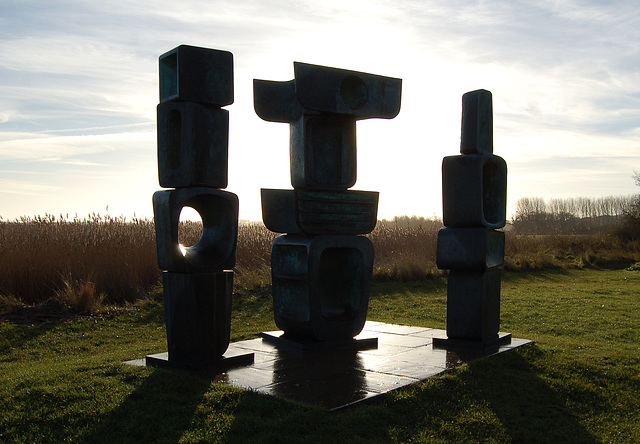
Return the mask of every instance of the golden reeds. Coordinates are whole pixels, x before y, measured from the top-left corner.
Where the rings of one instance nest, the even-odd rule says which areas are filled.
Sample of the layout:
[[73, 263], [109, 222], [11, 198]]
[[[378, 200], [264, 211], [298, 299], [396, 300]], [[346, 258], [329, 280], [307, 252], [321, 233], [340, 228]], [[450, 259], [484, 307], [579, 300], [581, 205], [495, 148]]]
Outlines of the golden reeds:
[[[7, 307], [18, 303], [33, 304], [53, 298], [64, 299], [78, 310], [91, 310], [101, 303], [120, 304], [145, 297], [160, 284], [160, 271], [157, 265], [154, 224], [151, 220], [135, 218], [131, 219], [93, 214], [84, 219], [47, 215], [7, 222], [0, 219], [0, 301]], [[518, 235], [507, 231], [505, 270], [541, 269], [550, 267], [597, 266], [612, 262], [629, 263], [640, 260], [640, 243], [623, 242], [614, 236], [605, 234], [578, 236], [548, 236]], [[374, 279], [403, 281], [428, 278], [440, 274], [435, 265], [437, 232], [442, 225], [439, 219], [403, 218], [379, 222], [375, 230], [368, 235], [375, 247]], [[270, 250], [272, 241], [277, 235], [267, 230], [261, 222], [239, 225], [235, 285], [237, 290], [252, 290], [270, 287]], [[185, 246], [197, 242], [202, 232], [201, 223], [181, 222], [179, 239]]]

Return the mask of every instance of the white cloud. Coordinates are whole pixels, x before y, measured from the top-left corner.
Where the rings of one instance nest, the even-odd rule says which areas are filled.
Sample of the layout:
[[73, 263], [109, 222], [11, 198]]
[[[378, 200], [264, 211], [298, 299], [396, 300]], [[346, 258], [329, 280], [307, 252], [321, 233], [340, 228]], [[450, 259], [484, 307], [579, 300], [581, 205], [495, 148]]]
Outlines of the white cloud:
[[[400, 115], [391, 122], [376, 120], [358, 123], [358, 189], [381, 190], [380, 213], [385, 218], [401, 213], [430, 215], [440, 211], [440, 165], [442, 157], [458, 153], [461, 94], [480, 87], [493, 91], [496, 152], [510, 163], [510, 199], [535, 191], [547, 196], [580, 188], [592, 196], [607, 187], [608, 194], [627, 194], [636, 190], [625, 169], [640, 168], [640, 13], [634, 1], [605, 2], [560, 0], [499, 2], [454, 0], [342, 1], [167, 1], [53, 2], [35, 0], [6, 5], [0, 25], [0, 170], [19, 165], [29, 178], [48, 168], [57, 179], [51, 186], [79, 192], [58, 193], [54, 199], [60, 207], [92, 204], [83, 181], [93, 180], [94, 193], [111, 208], [132, 208], [127, 201], [148, 207], [152, 191], [158, 188], [155, 167], [155, 107], [157, 103], [157, 56], [181, 43], [231, 50], [235, 58], [235, 102], [230, 109], [229, 189], [241, 197], [241, 218], [259, 218], [259, 187], [289, 187], [288, 132], [285, 124], [264, 123], [253, 113], [251, 78], [291, 80], [293, 60], [370, 72], [403, 78], [403, 103]], [[1, 196], [17, 189], [9, 184], [0, 194], [4, 211], [39, 213], [48, 200], [33, 200], [31, 209]], [[54, 189], [43, 187], [42, 193], [54, 193]], [[136, 184], [136, 189], [115, 184]], [[25, 180], [37, 188], [41, 182]]]

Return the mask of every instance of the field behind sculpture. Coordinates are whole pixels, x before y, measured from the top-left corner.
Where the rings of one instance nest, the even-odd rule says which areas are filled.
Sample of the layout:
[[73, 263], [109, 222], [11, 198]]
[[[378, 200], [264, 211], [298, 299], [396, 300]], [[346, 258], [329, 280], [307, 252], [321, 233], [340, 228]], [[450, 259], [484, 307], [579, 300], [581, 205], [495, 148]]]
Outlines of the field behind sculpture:
[[[502, 282], [502, 329], [518, 337], [533, 339], [535, 344], [494, 358], [472, 362], [448, 374], [417, 383], [343, 411], [332, 413], [184, 374], [126, 365], [122, 362], [166, 350], [163, 304], [150, 302], [127, 313], [94, 315], [67, 321], [22, 325], [0, 322], [0, 442], [296, 442], [614, 442], [627, 443], [640, 442], [640, 401], [637, 395], [640, 384], [640, 315], [638, 295], [640, 271], [579, 269], [507, 273]], [[445, 278], [406, 282], [385, 281], [373, 283], [369, 320], [437, 328], [445, 327], [446, 287]], [[232, 342], [254, 338], [261, 332], [274, 329], [270, 298], [251, 293], [234, 299]]]
[[[154, 222], [146, 219], [127, 220], [116, 217], [93, 215], [85, 219], [56, 218], [49, 215], [9, 222], [0, 220], [0, 308], [5, 311], [20, 303], [35, 304], [55, 297], [83, 312], [103, 304], [131, 303], [147, 297], [160, 287], [160, 273], [156, 261]], [[627, 267], [640, 260], [640, 242], [624, 242], [612, 234], [602, 233], [587, 235], [517, 235], [507, 231], [505, 269], [509, 271], [585, 267]], [[400, 217], [392, 221], [381, 221], [369, 236], [375, 247], [374, 280], [404, 281], [428, 279], [442, 275], [435, 265], [437, 232], [442, 226], [438, 219]], [[235, 282], [236, 291], [244, 292], [268, 290], [270, 285], [270, 245], [277, 234], [269, 232], [261, 223], [239, 225]], [[195, 222], [183, 222], [180, 229], [180, 239], [187, 245], [195, 243], [201, 234], [201, 225]]]

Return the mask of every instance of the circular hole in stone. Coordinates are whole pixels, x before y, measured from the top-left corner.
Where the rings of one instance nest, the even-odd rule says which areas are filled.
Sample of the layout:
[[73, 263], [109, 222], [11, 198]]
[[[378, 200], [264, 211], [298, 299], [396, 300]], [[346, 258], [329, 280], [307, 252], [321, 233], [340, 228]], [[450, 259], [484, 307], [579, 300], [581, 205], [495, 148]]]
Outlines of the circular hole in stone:
[[180, 213], [178, 229], [178, 241], [180, 245], [180, 250], [184, 256], [186, 253], [186, 248], [194, 245], [198, 243], [202, 237], [203, 233], [203, 225], [201, 216], [195, 209], [189, 206], [184, 206]]
[[358, 76], [349, 76], [342, 81], [340, 89], [340, 96], [343, 102], [350, 108], [354, 110], [358, 109], [365, 105], [368, 99], [368, 91], [364, 82]]

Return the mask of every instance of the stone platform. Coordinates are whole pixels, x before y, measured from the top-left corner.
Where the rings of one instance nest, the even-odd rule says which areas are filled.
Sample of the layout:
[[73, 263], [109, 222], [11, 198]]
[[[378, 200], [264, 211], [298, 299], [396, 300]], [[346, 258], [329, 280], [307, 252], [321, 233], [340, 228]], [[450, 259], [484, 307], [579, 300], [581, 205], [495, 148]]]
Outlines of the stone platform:
[[[337, 410], [445, 372], [474, 359], [486, 357], [509, 351], [532, 342], [526, 339], [512, 338], [510, 343], [476, 351], [463, 348], [451, 350], [433, 347], [433, 338], [447, 336], [444, 330], [368, 321], [358, 339], [363, 339], [370, 345], [334, 350], [295, 348], [287, 346], [276, 346], [273, 341], [268, 341], [261, 338], [232, 343], [225, 354], [226, 358], [251, 353], [255, 354], [252, 364], [231, 369], [219, 374], [203, 371], [195, 373], [213, 380], [298, 402], [322, 407], [328, 410]], [[377, 336], [377, 346], [372, 348], [369, 339]], [[280, 332], [267, 332], [268, 336], [278, 336]], [[131, 361], [144, 366], [144, 360]]]

